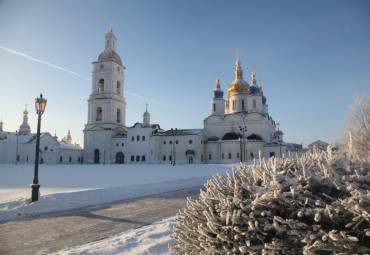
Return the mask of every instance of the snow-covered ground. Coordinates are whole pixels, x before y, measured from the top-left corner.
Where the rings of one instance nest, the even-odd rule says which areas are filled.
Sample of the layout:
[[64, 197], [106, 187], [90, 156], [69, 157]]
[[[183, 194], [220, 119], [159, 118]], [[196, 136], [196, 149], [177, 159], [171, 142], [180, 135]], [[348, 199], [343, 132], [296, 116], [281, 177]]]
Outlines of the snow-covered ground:
[[[200, 186], [217, 173], [224, 175], [227, 170], [231, 171], [231, 165], [179, 164], [175, 166], [154, 164], [116, 165], [39, 165], [39, 182], [41, 186], [40, 191], [41, 195], [40, 200], [36, 203], [29, 204], [31, 190], [30, 185], [33, 178], [33, 164], [14, 165], [6, 164], [0, 164], [0, 222], [50, 212], [60, 211], [85, 206], [105, 203], [125, 199], [134, 198], [176, 190]], [[170, 236], [175, 219], [171, 218], [142, 228], [126, 232], [112, 238], [95, 243], [60, 252], [57, 254], [169, 254], [167, 246], [171, 240]]]

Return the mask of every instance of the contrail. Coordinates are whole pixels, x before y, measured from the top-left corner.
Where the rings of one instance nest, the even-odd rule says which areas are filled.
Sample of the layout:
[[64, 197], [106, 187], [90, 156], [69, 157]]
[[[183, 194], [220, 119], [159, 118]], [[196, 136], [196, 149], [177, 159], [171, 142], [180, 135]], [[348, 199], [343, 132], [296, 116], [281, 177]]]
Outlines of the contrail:
[[83, 79], [90, 80], [92, 79], [78, 74], [69, 70], [55, 65], [32, 57], [25, 54], [8, 48], [1, 46], [0, 47], [0, 48], [9, 52], [17, 55], [22, 56], [36, 62], [44, 64], [61, 70], [76, 76]]
[[[67, 69], [61, 67], [39, 59], [34, 58], [28, 55], [21, 52], [16, 51], [2, 46], [0, 46], [0, 48], [11, 53], [21, 56], [36, 62], [50, 66], [63, 71], [69, 73], [78, 77], [84, 79], [91, 81], [92, 79], [76, 73]], [[126, 93], [145, 100], [155, 103], [162, 106], [166, 106], [166, 105], [146, 97], [138, 95], [129, 91], [125, 90]]]
[[161, 103], [156, 101], [143, 96], [138, 95], [134, 93], [130, 92], [126, 90], [125, 89], [125, 93], [132, 95], [145, 100], [158, 104], [162, 106], [167, 106], [163, 104]]

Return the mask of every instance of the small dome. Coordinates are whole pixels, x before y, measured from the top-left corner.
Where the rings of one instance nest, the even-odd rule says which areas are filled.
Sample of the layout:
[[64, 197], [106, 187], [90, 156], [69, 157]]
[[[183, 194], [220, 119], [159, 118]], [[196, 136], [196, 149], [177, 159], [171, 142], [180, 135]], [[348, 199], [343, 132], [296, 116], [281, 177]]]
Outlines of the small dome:
[[249, 95], [256, 95], [260, 94], [260, 90], [259, 87], [258, 87], [254, 85], [250, 87], [249, 90]]
[[244, 80], [236, 80], [229, 85], [228, 93], [248, 93], [249, 88], [249, 84]]
[[265, 96], [262, 96], [262, 102], [265, 106], [266, 104], [266, 102], [267, 100]]
[[223, 137], [222, 140], [238, 140], [241, 135], [235, 132], [228, 132], [230, 133], [226, 133]]
[[213, 91], [213, 99], [223, 99], [224, 93], [221, 89], [217, 89]]
[[104, 51], [99, 55], [98, 60], [99, 61], [110, 61], [110, 60], [114, 61], [119, 64], [122, 65], [122, 62], [120, 57], [114, 50], [110, 50], [108, 51]]

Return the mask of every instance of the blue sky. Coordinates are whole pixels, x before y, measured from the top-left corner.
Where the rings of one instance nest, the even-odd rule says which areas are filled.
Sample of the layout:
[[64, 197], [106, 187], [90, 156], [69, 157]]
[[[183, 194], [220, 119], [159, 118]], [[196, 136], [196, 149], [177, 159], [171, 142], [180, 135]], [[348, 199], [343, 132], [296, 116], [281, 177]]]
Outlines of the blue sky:
[[[227, 85], [234, 80], [236, 49], [240, 50], [244, 79], [250, 83], [251, 65], [255, 66], [256, 79], [261, 79], [270, 114], [284, 132], [284, 141], [308, 144], [318, 139], [329, 142], [337, 138], [344, 132], [343, 120], [355, 95], [370, 91], [370, 1], [343, 1], [339, 0], [315, 1], [188, 1], [96, 1], [78, 0], [33, 1], [1, 0], [0, 5], [0, 82], [0, 113], [6, 131], [16, 131], [22, 121], [22, 115], [26, 102], [30, 113], [29, 121], [32, 131], [36, 131], [37, 119], [34, 108], [34, 100], [41, 92], [48, 101], [42, 123], [42, 131], [56, 132], [61, 139], [70, 127], [74, 142], [83, 144], [83, 128], [87, 121], [87, 100], [91, 90], [91, 81], [72, 74], [9, 52], [5, 48], [16, 51], [87, 77], [91, 78], [92, 64], [104, 48], [104, 37], [109, 30], [110, 20], [117, 39], [117, 50], [125, 67], [125, 84], [127, 108], [126, 125], [131, 126], [136, 122], [140, 122], [147, 102], [151, 116], [151, 122], [160, 124], [163, 129], [178, 128], [202, 128], [204, 118], [210, 114], [210, 102], [216, 79], [216, 71], [220, 71], [221, 86], [226, 95]], [[151, 100], [135, 97], [132, 93]]]

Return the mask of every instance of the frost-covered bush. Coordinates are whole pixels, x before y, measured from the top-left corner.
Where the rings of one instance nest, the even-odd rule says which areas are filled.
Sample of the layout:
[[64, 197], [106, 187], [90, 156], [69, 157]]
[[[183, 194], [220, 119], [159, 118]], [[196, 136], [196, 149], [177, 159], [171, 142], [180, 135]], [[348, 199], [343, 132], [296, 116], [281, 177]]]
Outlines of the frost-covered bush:
[[169, 246], [171, 250], [180, 254], [365, 254], [370, 252], [370, 196], [369, 155], [358, 156], [350, 143], [350, 155], [345, 156], [332, 152], [330, 146], [327, 152], [317, 151], [305, 154], [301, 157], [279, 158], [271, 158], [268, 162], [260, 158], [259, 163], [250, 166], [240, 165], [224, 178], [219, 176], [208, 181], [205, 185], [206, 191], [201, 191], [199, 200], [188, 199], [186, 208], [177, 215], [178, 222], [173, 235], [177, 242]]

